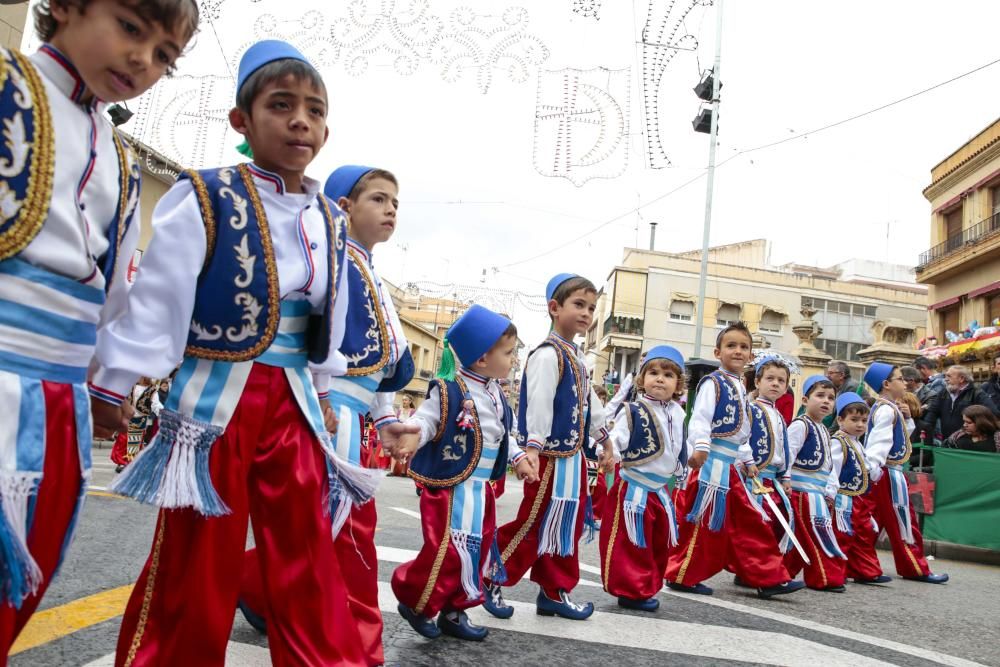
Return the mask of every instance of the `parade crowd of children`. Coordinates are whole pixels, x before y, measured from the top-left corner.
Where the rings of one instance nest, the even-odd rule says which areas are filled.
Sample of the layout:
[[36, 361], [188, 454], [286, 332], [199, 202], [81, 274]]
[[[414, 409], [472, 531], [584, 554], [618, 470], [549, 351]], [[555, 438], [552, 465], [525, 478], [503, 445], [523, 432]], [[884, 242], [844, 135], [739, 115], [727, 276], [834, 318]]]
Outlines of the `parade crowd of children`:
[[[230, 125], [246, 139], [248, 162], [183, 173], [153, 211], [154, 234], [130, 290], [123, 276], [139, 238], [139, 171], [130, 147], [103, 116], [106, 103], [137, 97], [172, 69], [199, 25], [195, 0], [51, 0], [38, 3], [34, 15], [43, 46], [32, 56], [0, 51], [4, 123], [24, 131], [24, 142], [2, 154], [4, 206], [0, 235], [0, 404], [14, 406], [20, 419], [0, 421], [0, 654], [6, 656], [64, 559], [89, 481], [91, 435], [123, 431], [132, 414], [124, 404], [140, 377], [174, 378], [157, 412], [157, 434], [114, 481], [114, 491], [161, 508], [150, 553], [129, 599], [118, 638], [116, 665], [223, 664], [236, 607], [267, 637], [274, 665], [383, 664], [374, 494], [381, 476], [361, 465], [361, 442], [367, 416], [385, 448], [421, 486], [422, 549], [391, 576], [400, 615], [422, 636], [482, 641], [489, 633], [465, 612], [478, 604], [498, 619], [510, 618], [518, 607], [503, 596], [527, 574], [537, 585], [536, 614], [580, 621], [592, 616], [595, 604], [571, 598], [580, 578], [579, 543], [598, 529], [603, 588], [625, 609], [653, 612], [664, 584], [680, 592], [711, 595], [705, 581], [725, 569], [763, 598], [811, 589], [843, 593], [848, 577], [862, 584], [886, 584], [874, 547], [881, 529], [888, 534], [900, 577], [937, 584], [948, 578], [930, 573], [903, 472], [912, 430], [899, 369], [874, 362], [864, 378], [877, 397], [872, 405], [853, 393], [840, 396], [822, 375], [802, 382], [804, 413], [787, 427], [774, 403], [787, 392], [792, 368], [780, 355], [752, 356], [750, 331], [740, 322], [723, 328], [714, 344], [720, 367], [700, 380], [687, 413], [685, 360], [677, 349], [662, 344], [646, 351], [631, 394], [608, 411], [595, 392], [576, 338], [593, 323], [598, 290], [583, 276], [560, 272], [546, 284], [550, 335], [527, 356], [515, 415], [499, 381], [510, 375], [518, 331], [507, 317], [475, 304], [448, 329], [443, 366], [419, 409], [398, 419], [392, 397], [412, 379], [414, 367], [398, 316], [375, 268], [374, 253], [396, 230], [400, 183], [383, 167], [342, 165], [323, 184], [304, 173], [327, 140], [328, 89], [306, 57], [285, 41], [252, 44], [240, 61]], [[525, 486], [514, 520], [498, 526], [496, 508], [509, 467]], [[747, 366], [754, 368], [757, 395], [750, 397], [742, 379]], [[839, 428], [833, 437], [821, 421], [833, 411]], [[248, 526], [252, 526], [255, 548], [245, 552]]]

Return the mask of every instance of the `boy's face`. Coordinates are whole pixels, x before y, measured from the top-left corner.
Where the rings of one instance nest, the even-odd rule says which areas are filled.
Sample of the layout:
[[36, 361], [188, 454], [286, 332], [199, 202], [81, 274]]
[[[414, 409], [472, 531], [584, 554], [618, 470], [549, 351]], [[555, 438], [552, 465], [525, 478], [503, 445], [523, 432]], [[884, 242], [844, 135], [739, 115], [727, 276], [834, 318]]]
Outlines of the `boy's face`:
[[715, 357], [720, 360], [722, 367], [732, 373], [741, 373], [750, 356], [752, 343], [749, 337], [741, 331], [730, 331], [725, 334], [720, 342], [720, 346], [714, 350]]
[[52, 45], [67, 56], [77, 69], [88, 91], [101, 100], [108, 102], [116, 102], [139, 97], [157, 82], [173, 66], [190, 37], [182, 33], [181, 20], [173, 30], [169, 30], [159, 23], [146, 21], [133, 8], [134, 4], [120, 0], [93, 0], [82, 10], [72, 2], [63, 6], [56, 2], [51, 3], [51, 13], [59, 26], [51, 41]]
[[884, 390], [895, 400], [899, 400], [905, 395], [906, 391], [905, 380], [904, 382], [900, 368], [895, 368], [889, 378], [884, 384]]
[[849, 414], [837, 418], [838, 424], [842, 431], [855, 438], [859, 438], [865, 434], [867, 429], [867, 413], [863, 413], [855, 411]]
[[644, 393], [655, 399], [662, 401], [670, 401], [677, 390], [679, 379], [673, 369], [662, 366], [654, 361], [650, 363], [643, 373], [641, 380]]
[[833, 410], [836, 399], [836, 390], [832, 388], [820, 387], [816, 387], [807, 397], [803, 397], [803, 402], [805, 406], [807, 415], [815, 420], [819, 420], [830, 414]]
[[561, 305], [554, 299], [549, 301], [549, 314], [553, 321], [554, 329], [563, 337], [570, 339], [577, 334], [583, 334], [587, 332], [593, 320], [594, 313], [596, 309], [596, 293], [585, 289], [578, 289], [570, 294]]
[[255, 164], [281, 175], [301, 175], [325, 143], [329, 133], [326, 123], [327, 104], [325, 94], [308, 80], [290, 74], [266, 84], [252, 102], [250, 115], [234, 109], [229, 113], [232, 127], [245, 136], [253, 151]]
[[349, 214], [349, 228], [351, 236], [369, 250], [379, 243], [387, 241], [393, 235], [397, 222], [397, 214], [399, 206], [397, 185], [384, 178], [373, 178], [365, 184], [364, 188], [354, 202], [345, 197], [341, 197], [338, 203]]
[[507, 336], [501, 338], [486, 354], [473, 365], [473, 370], [480, 374], [490, 378], [499, 379], [508, 377], [513, 366], [517, 340], [516, 336]]
[[785, 369], [771, 366], [766, 368], [760, 377], [756, 378], [756, 384], [759, 396], [773, 402], [786, 393], [787, 387], [787, 373]]

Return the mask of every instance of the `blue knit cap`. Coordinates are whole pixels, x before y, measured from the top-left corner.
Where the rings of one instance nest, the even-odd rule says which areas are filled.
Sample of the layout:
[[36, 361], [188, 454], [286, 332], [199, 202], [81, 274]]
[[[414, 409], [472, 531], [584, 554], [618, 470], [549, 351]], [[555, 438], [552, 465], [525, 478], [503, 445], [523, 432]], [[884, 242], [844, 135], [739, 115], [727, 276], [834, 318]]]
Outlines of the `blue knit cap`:
[[358, 165], [345, 165], [338, 168], [332, 172], [328, 178], [324, 187], [324, 194], [335, 202], [338, 202], [341, 197], [349, 198], [351, 192], [362, 177], [366, 174], [376, 169], [374, 167]]
[[548, 283], [546, 289], [546, 300], [548, 301], [552, 300], [557, 289], [565, 282], [571, 279], [578, 277], [576, 274], [568, 273], [560, 273], [553, 277]]

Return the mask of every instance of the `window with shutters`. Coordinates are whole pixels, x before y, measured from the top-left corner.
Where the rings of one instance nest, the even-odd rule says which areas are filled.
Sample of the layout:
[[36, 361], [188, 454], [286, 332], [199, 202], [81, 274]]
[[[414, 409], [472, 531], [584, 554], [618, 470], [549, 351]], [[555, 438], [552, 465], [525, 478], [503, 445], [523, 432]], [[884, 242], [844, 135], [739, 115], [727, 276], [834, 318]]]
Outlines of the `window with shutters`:
[[725, 327], [740, 321], [740, 307], [733, 304], [723, 303], [718, 309], [716, 318], [718, 327]]
[[693, 303], [689, 301], [679, 300], [673, 300], [670, 305], [669, 316], [672, 321], [690, 322], [693, 318], [695, 308]]
[[782, 325], [784, 320], [783, 316], [774, 311], [765, 309], [761, 317], [759, 329], [761, 332], [777, 334], [781, 332]]

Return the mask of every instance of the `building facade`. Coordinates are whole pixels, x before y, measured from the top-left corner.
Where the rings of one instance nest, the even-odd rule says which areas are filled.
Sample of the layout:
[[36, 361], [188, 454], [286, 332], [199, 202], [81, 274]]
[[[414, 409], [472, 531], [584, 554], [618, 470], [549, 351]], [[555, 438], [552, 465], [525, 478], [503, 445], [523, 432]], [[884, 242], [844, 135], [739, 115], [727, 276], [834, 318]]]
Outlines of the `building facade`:
[[[975, 322], [981, 327], [1000, 326], [1000, 118], [960, 147], [931, 170], [931, 183], [922, 191], [931, 206], [930, 247], [919, 256], [916, 268], [917, 279], [929, 287], [928, 332], [942, 344], [949, 342], [948, 332], [959, 336]], [[991, 361], [1000, 351], [999, 345], [982, 345], [973, 350], [957, 346], [943, 357], [943, 363], [965, 362], [981, 380], [987, 374]]]
[[[857, 353], [873, 344], [876, 323], [890, 323], [912, 331], [912, 345], [924, 335], [927, 300], [926, 288], [906, 280], [906, 267], [867, 267], [863, 275], [847, 274], [843, 267], [818, 268], [799, 265], [770, 266], [768, 243], [761, 239], [712, 248], [709, 252], [701, 356], [711, 358], [717, 332], [731, 322], [744, 320], [762, 345], [790, 354], [800, 343], [791, 328], [800, 322], [803, 308], [816, 309], [814, 317], [823, 331], [815, 342], [816, 347], [860, 372], [863, 366]], [[621, 264], [612, 270], [598, 300], [598, 317], [587, 338], [587, 357], [595, 378], [602, 378], [609, 367], [614, 366], [622, 378], [635, 369], [641, 351], [659, 344], [670, 344], [691, 358], [696, 323], [700, 252], [666, 253], [626, 247]]]

